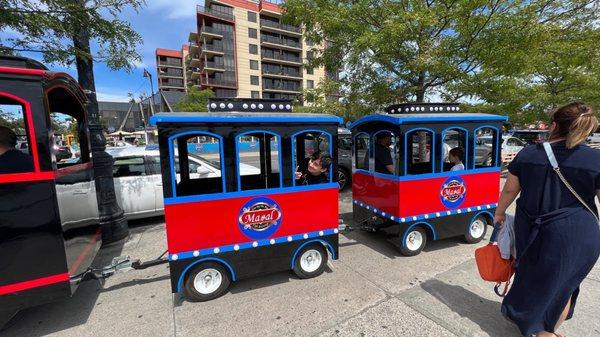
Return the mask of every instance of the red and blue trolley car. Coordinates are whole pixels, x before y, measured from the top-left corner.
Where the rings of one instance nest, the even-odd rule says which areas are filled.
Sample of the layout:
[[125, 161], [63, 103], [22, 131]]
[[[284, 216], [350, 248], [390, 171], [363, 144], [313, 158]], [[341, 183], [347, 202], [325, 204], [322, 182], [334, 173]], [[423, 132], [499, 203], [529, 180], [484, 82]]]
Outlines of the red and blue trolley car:
[[[17, 138], [18, 148], [10, 151], [23, 151], [32, 164], [19, 167], [6, 162], [0, 164], [3, 169], [0, 174], [0, 326], [16, 312], [24, 308], [69, 297], [76, 290], [80, 275], [89, 268], [101, 244], [98, 209], [91, 157], [85, 105], [87, 100], [78, 83], [67, 74], [51, 72], [38, 62], [24, 58], [2, 56], [0, 60], [0, 108], [3, 112], [0, 121], [4, 134], [8, 128]], [[77, 161], [57, 160], [53, 118], [59, 118], [64, 122], [67, 118], [77, 125], [77, 137], [80, 147], [80, 157]]]
[[[338, 187], [335, 176], [337, 151], [337, 129], [342, 119], [330, 115], [292, 113], [289, 101], [233, 99], [226, 100], [214, 99], [209, 103], [209, 113], [180, 113], [158, 114], [151, 118], [151, 123], [158, 128], [161, 169], [162, 169], [168, 254], [173, 292], [183, 292], [188, 299], [195, 301], [210, 300], [223, 294], [232, 281], [261, 274], [292, 269], [301, 279], [320, 275], [326, 266], [329, 253], [334, 260], [338, 258]], [[317, 183], [305, 185], [296, 180], [296, 170], [317, 151], [328, 151], [333, 160], [326, 171], [326, 177]], [[201, 156], [212, 167], [204, 167], [188, 159], [192, 156]]]
[[460, 113], [458, 104], [425, 104], [401, 104], [388, 107], [384, 113], [370, 115], [357, 120], [351, 126], [354, 148], [352, 185], [354, 218], [368, 230], [383, 230], [393, 238], [393, 242], [403, 255], [417, 255], [425, 246], [427, 241], [463, 235], [467, 242], [474, 243], [479, 241], [485, 236], [487, 225], [492, 225], [493, 213], [498, 201], [501, 159], [500, 146], [502, 124], [507, 118], [503, 116], [475, 113]]

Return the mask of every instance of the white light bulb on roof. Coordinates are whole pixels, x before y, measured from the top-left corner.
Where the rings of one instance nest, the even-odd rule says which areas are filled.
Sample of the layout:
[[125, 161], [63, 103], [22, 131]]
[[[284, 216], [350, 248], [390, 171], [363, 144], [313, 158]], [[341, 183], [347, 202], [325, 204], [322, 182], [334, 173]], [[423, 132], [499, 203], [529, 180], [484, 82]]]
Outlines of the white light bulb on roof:
[[405, 112], [408, 112], [409, 110], [409, 108], [405, 108]]
[[416, 109], [413, 107], [411, 107], [410, 110], [413, 111]]
[[264, 107], [264, 105], [263, 104], [259, 104], [258, 107], [259, 109], [263, 109]]
[[286, 107], [287, 110], [291, 110], [291, 105], [289, 104], [287, 104]]
[[230, 109], [233, 109], [234, 105], [231, 103], [230, 103], [226, 106]]
[[256, 104], [252, 103], [250, 107], [252, 108], [250, 109], [255, 109], [256, 108]]
[[224, 104], [226, 103], [220, 103], [219, 107], [222, 109], [224, 109], [226, 105]]
[[392, 114], [396, 112], [395, 111], [393, 108], [391, 111]]
[[276, 105], [275, 104], [271, 104], [271, 109], [274, 110], [276, 109]]
[[211, 102], [210, 107], [213, 109], [217, 108], [217, 104], [216, 103], [212, 103]]
[[456, 111], [459, 111], [460, 109], [460, 107], [456, 107]]
[[446, 110], [449, 111], [450, 111], [450, 107], [447, 107]]
[[284, 105], [282, 104], [281, 104], [277, 107], [279, 107], [279, 110], [283, 110], [284, 109]]
[[243, 105], [243, 109], [247, 109], [248, 108], [248, 104], [244, 103]]

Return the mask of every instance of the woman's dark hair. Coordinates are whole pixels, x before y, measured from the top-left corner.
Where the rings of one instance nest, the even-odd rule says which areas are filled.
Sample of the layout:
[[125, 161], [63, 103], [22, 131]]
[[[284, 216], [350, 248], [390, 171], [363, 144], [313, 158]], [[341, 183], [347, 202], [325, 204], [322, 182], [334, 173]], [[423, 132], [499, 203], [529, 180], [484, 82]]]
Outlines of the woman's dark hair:
[[449, 151], [449, 155], [451, 155], [459, 158], [460, 161], [464, 161], [464, 157], [465, 153], [464, 149], [461, 147], [455, 147], [457, 148], [453, 148]]
[[551, 116], [551, 122], [556, 124], [550, 133], [549, 140], [565, 138], [567, 148], [572, 148], [584, 142], [588, 136], [598, 128], [599, 123], [596, 115], [592, 108], [582, 102], [573, 102], [556, 109]]
[[328, 169], [331, 163], [332, 159], [329, 153], [322, 151], [318, 151], [314, 153], [313, 153], [311, 157], [312, 160], [320, 160], [321, 164], [321, 167], [324, 168]]
[[17, 141], [17, 137], [14, 131], [9, 128], [4, 126], [0, 126], [0, 146], [3, 146], [9, 148], [14, 148], [16, 145]]

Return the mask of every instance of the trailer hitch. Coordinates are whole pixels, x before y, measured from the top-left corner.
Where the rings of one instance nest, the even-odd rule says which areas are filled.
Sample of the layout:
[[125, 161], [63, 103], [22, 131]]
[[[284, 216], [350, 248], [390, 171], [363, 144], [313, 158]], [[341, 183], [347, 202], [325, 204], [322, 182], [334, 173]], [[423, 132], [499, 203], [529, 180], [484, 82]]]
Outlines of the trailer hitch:
[[167, 263], [168, 259], [165, 256], [166, 252], [157, 258], [149, 261], [142, 262], [138, 259], [133, 260], [128, 256], [121, 256], [113, 258], [110, 264], [101, 268], [90, 268], [81, 274], [77, 275], [70, 279], [78, 284], [84, 281], [91, 280], [97, 280], [101, 281], [116, 274], [126, 272], [132, 270], [140, 270], [159, 265]]

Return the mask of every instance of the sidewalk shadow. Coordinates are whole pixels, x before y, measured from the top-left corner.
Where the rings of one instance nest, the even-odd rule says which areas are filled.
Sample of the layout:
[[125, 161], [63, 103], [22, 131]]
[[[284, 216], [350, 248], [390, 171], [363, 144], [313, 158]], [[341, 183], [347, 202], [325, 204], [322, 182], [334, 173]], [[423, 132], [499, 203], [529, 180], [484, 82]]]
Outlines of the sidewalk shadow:
[[[102, 290], [102, 286], [98, 281], [91, 280], [81, 283], [71, 298], [61, 301], [25, 309], [19, 312], [7, 325], [4, 329], [0, 331], [0, 337], [18, 337], [22, 336], [29, 337], [40, 337], [59, 332], [80, 325], [86, 324], [92, 311], [96, 304], [99, 295]], [[122, 241], [102, 248], [94, 260], [91, 266], [98, 267], [105, 266], [111, 262], [113, 258], [120, 255], [126, 242]]]
[[390, 259], [395, 259], [401, 255], [393, 244], [389, 240], [388, 235], [382, 232], [369, 233], [359, 229], [353, 229], [349, 231], [342, 231], [339, 233], [348, 239], [348, 240], [356, 242], [344, 242], [339, 244], [339, 248], [361, 244], [385, 256]]
[[500, 312], [500, 302], [488, 300], [458, 285], [451, 285], [438, 280], [433, 279], [422, 283], [421, 288], [434, 297], [454, 312], [478, 325], [482, 330], [490, 336], [515, 337], [521, 336], [516, 326], [512, 323], [503, 318]]

